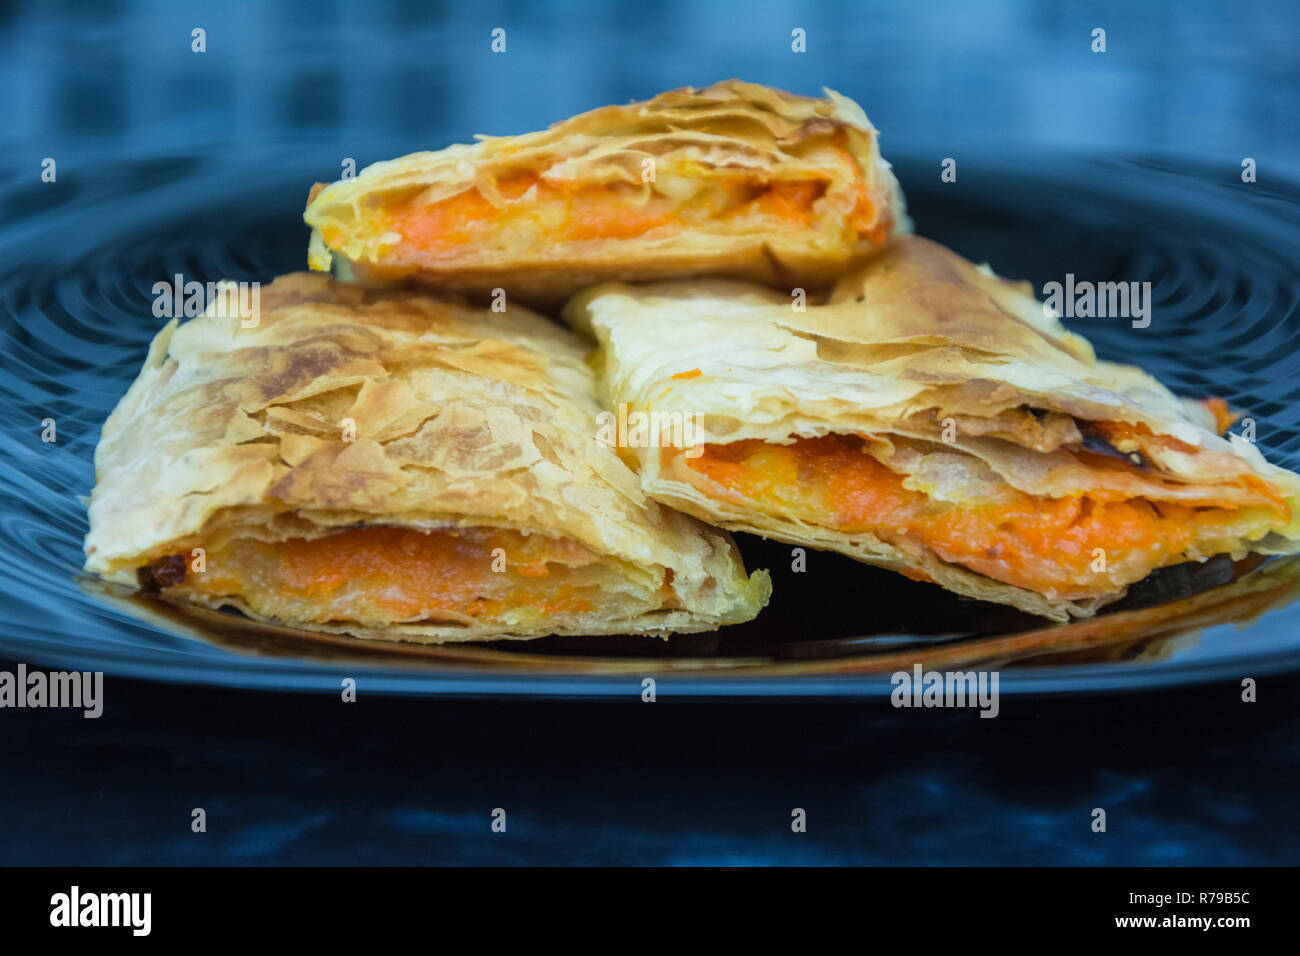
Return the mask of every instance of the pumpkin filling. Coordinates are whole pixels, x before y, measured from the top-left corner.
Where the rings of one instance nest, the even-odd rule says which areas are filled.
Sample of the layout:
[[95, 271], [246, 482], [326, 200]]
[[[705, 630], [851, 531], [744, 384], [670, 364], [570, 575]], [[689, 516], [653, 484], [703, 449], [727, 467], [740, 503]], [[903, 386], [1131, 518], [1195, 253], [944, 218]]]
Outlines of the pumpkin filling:
[[[213, 605], [236, 597], [261, 616], [289, 621], [354, 622], [377, 626], [406, 622], [471, 623], [509, 618], [512, 622], [532, 622], [544, 617], [591, 612], [609, 601], [612, 580], [600, 556], [575, 541], [496, 529], [441, 530], [426, 532], [411, 528], [358, 527], [318, 537], [271, 542], [241, 537], [206, 552], [202, 571], [185, 555], [173, 555], [154, 563], [146, 572], [154, 586]], [[657, 582], [649, 588], [651, 601], [662, 600]]]
[[823, 182], [806, 181], [775, 183], [764, 187], [738, 178], [706, 186], [684, 201], [625, 183], [564, 189], [553, 186], [531, 174], [521, 174], [499, 183], [496, 204], [476, 187], [429, 206], [416, 197], [390, 203], [383, 208], [384, 227], [378, 231], [400, 235], [402, 246], [435, 256], [475, 244], [498, 244], [504, 237], [514, 245], [529, 248], [557, 243], [636, 238], [658, 230], [683, 231], [715, 220], [757, 228], [770, 219], [807, 226], [813, 219], [812, 206], [826, 188]]
[[[819, 203], [829, 187], [825, 177], [768, 181], [748, 173], [704, 177], [661, 170], [654, 182], [640, 184], [556, 185], [530, 171], [522, 170], [430, 203], [423, 189], [401, 195], [375, 195], [362, 201], [368, 208], [363, 235], [382, 237], [379, 256], [395, 253], [427, 259], [451, 258], [477, 247], [510, 248], [512, 252], [529, 252], [575, 242], [668, 236], [687, 231], [710, 230], [732, 234], [761, 233], [766, 229], [794, 226], [813, 230], [818, 227]], [[860, 237], [881, 244], [893, 223], [887, 208], [878, 216], [866, 179], [847, 152], [839, 148], [839, 160], [854, 168], [853, 206], [840, 227], [851, 240]], [[324, 226], [321, 235], [327, 246], [338, 248], [346, 240], [339, 226]]]
[[[1257, 508], [1199, 500], [1191, 504], [1090, 492], [1052, 499], [1010, 490], [993, 502], [957, 505], [905, 486], [905, 478], [867, 453], [862, 438], [833, 435], [782, 445], [756, 440], [707, 445], [702, 456], [680, 460], [695, 473], [690, 480], [713, 497], [746, 505], [770, 515], [847, 533], [868, 533], [907, 552], [924, 547], [947, 563], [959, 565], [990, 578], [1059, 599], [1077, 600], [1110, 594], [1164, 566], [1238, 549], [1245, 519], [1258, 520]], [[1260, 504], [1282, 527], [1289, 518], [1285, 504], [1261, 494]]]

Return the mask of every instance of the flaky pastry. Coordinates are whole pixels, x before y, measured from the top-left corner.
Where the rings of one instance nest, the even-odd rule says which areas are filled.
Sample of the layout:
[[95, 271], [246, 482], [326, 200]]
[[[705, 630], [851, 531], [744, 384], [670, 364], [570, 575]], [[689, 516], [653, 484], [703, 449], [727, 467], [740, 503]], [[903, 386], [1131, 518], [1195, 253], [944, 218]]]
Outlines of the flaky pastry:
[[1057, 620], [1092, 614], [1156, 568], [1213, 556], [1295, 552], [1300, 546], [1300, 477], [1266, 461], [1252, 442], [1224, 433], [1232, 420], [1223, 401], [1181, 399], [1139, 368], [1098, 360], [1086, 339], [1069, 332], [1035, 300], [1029, 285], [1005, 280], [926, 239], [900, 235], [880, 254], [840, 280], [826, 302], [799, 309], [796, 299], [755, 285], [706, 279], [639, 286], [610, 284], [584, 292], [566, 306], [566, 318], [600, 342], [598, 362], [607, 405], [641, 413], [697, 417], [700, 449], [629, 447], [649, 496], [719, 526], [846, 554], [973, 597], [1005, 603]]
[[594, 439], [599, 408], [583, 348], [571, 333], [516, 305], [503, 314], [401, 290], [382, 296], [313, 273], [283, 276], [262, 291], [256, 326], [220, 303], [184, 325], [172, 320], [154, 340], [140, 375], [107, 421], [96, 454], [96, 484], [89, 507], [86, 567], [107, 578], [161, 592], [168, 599], [235, 608], [256, 619], [357, 636], [431, 642], [569, 634], [656, 634], [708, 630], [755, 616], [771, 590], [764, 571], [748, 578], [730, 537], [649, 500], [615, 451]]

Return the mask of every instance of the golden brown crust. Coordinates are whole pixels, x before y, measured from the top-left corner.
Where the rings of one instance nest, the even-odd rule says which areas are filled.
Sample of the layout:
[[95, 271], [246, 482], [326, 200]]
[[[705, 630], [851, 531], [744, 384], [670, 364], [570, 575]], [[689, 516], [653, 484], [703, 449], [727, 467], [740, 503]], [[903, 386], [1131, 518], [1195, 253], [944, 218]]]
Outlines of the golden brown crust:
[[[796, 96], [761, 85], [731, 80], [700, 90], [685, 88], [664, 93], [648, 101], [600, 108], [553, 125], [548, 130], [415, 154], [372, 165], [355, 177], [312, 192], [304, 218], [314, 229], [309, 258], [310, 267], [375, 284], [406, 278], [480, 296], [502, 287], [521, 301], [551, 303], [597, 281], [651, 279], [708, 273], [779, 284], [828, 285], [847, 265], [870, 254], [888, 232], [909, 228], [898, 183], [879, 152], [875, 130], [856, 103], [829, 90], [825, 99]], [[560, 188], [620, 184], [658, 195], [670, 189], [673, 178], [706, 179], [725, 173], [748, 174], [766, 181], [790, 180], [826, 182], [815, 225], [767, 223], [761, 229], [695, 228], [623, 238], [552, 241], [520, 250], [506, 232], [431, 261], [390, 233], [382, 234], [371, 219], [374, 208], [397, 196], [431, 204], [476, 189], [489, 198], [497, 196], [497, 183], [521, 169], [533, 170], [546, 184]], [[861, 191], [870, 197], [874, 218], [861, 233], [847, 225]], [[644, 163], [652, 158], [658, 166], [654, 185], [643, 182]]]
[[[1300, 477], [1268, 463], [1249, 441], [1216, 435], [1214, 416], [1200, 404], [1179, 398], [1139, 368], [1097, 360], [1090, 345], [1044, 312], [1027, 284], [1002, 280], [931, 241], [902, 235], [861, 268], [841, 278], [826, 301], [796, 311], [789, 296], [741, 283], [701, 280], [640, 286], [608, 285], [583, 292], [565, 307], [566, 319], [599, 340], [603, 399], [613, 407], [702, 416], [701, 442], [723, 443], [756, 439], [780, 443], [832, 433], [875, 436], [891, 469], [908, 474], [909, 487], [949, 501], [980, 501], [1008, 485], [1027, 495], [1062, 497], [1088, 492], [1192, 502], [1209, 494], [1248, 513], [1261, 499], [1243, 473], [1277, 488], [1291, 512], [1283, 527], [1258, 520], [1241, 528], [1233, 552], [1287, 553], [1300, 549]], [[703, 493], [689, 481], [680, 456], [641, 453], [641, 484], [653, 498], [721, 526], [836, 550], [875, 564], [920, 573], [957, 592], [1010, 604], [1047, 617], [1085, 616], [1123, 591], [1090, 601], [1067, 601], [991, 580], [926, 553], [907, 553], [868, 534], [848, 534], [777, 519]], [[1099, 472], [1075, 455], [1085, 421], [1127, 423], [1178, 441], [1142, 449], [1148, 469], [1117, 468]]]
[[[362, 523], [419, 528], [498, 527], [576, 540], [605, 558], [613, 574], [657, 589], [670, 569], [675, 608], [629, 604], [626, 620], [584, 620], [569, 632], [604, 633], [692, 631], [752, 617], [766, 600], [766, 575], [747, 579], [730, 538], [649, 501], [615, 452], [596, 441], [594, 386], [582, 345], [567, 332], [515, 305], [501, 314], [403, 291], [381, 296], [310, 273], [283, 276], [261, 291], [260, 322], [254, 329], [212, 311], [181, 326], [173, 321], [156, 337], [140, 375], [108, 420], [99, 443], [86, 549], [88, 570], [133, 584], [136, 568], [171, 554], [248, 535], [270, 541], [317, 536]], [[463, 627], [404, 624], [380, 633], [339, 622], [335, 629], [371, 636], [448, 640], [502, 636], [537, 636], [551, 632], [546, 623]]]

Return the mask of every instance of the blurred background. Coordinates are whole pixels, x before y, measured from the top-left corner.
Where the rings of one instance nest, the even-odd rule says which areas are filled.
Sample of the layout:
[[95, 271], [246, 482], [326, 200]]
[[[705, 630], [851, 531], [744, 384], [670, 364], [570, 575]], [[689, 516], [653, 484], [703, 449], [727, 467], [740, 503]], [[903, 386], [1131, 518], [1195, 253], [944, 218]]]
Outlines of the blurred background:
[[[927, 0], [920, 2], [770, 2], [747, 0], [549, 0], [542, 2], [391, 0], [289, 2], [145, 0], [34, 0], [0, 3], [0, 84], [6, 93], [1, 137], [11, 164], [24, 171], [56, 151], [251, 151], [270, 144], [333, 140], [362, 163], [385, 157], [386, 138], [436, 147], [484, 134], [528, 131], [585, 109], [735, 76], [812, 95], [828, 85], [860, 101], [883, 135], [884, 150], [960, 152], [1047, 145], [1081, 152], [1193, 157], [1238, 166], [1245, 155], [1258, 160], [1261, 179], [1283, 171], [1295, 179], [1299, 163], [1300, 5], [1291, 0], [1109, 0], [1098, 2]], [[506, 52], [489, 49], [494, 28], [506, 30]], [[791, 33], [805, 30], [806, 53], [793, 53]], [[1106, 52], [1091, 52], [1096, 28], [1105, 29]], [[194, 29], [203, 29], [206, 53], [192, 52]]]

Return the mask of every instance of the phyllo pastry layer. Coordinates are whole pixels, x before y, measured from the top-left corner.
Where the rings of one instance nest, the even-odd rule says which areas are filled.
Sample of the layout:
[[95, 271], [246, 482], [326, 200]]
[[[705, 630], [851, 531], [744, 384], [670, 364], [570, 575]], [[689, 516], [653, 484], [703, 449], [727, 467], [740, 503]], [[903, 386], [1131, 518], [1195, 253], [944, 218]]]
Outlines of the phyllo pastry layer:
[[182, 326], [173, 321], [155, 338], [140, 375], [106, 423], [97, 453], [85, 566], [104, 577], [158, 591], [167, 598], [239, 609], [253, 618], [357, 636], [434, 642], [560, 634], [670, 633], [708, 630], [754, 617], [771, 591], [764, 572], [747, 577], [730, 537], [646, 499], [632, 471], [595, 437], [598, 406], [583, 347], [570, 333], [515, 305], [501, 314], [402, 291], [384, 296], [304, 272], [279, 278], [262, 292], [258, 326], [245, 329], [235, 309], [214, 308]]
[[524, 301], [552, 302], [598, 281], [710, 274], [793, 284], [830, 283], [850, 261], [871, 251], [907, 222], [897, 181], [880, 155], [874, 129], [857, 103], [830, 91], [819, 100], [734, 80], [700, 90], [683, 87], [647, 101], [596, 109], [530, 134], [491, 138], [374, 164], [352, 178], [314, 187], [303, 218], [313, 229], [308, 261], [313, 269], [373, 283], [403, 278], [427, 279], [442, 288], [484, 295], [499, 287]]
[[1089, 615], [1158, 567], [1225, 554], [1294, 552], [1300, 539], [1300, 477], [1265, 461], [1256, 446], [1236, 435], [1221, 437], [1231, 420], [1223, 401], [1181, 399], [1136, 367], [1097, 360], [1089, 344], [1043, 311], [1028, 284], [1006, 281], [927, 240], [905, 235], [837, 284], [826, 302], [797, 311], [790, 297], [748, 284], [700, 280], [635, 287], [611, 284], [582, 293], [565, 307], [568, 320], [596, 336], [606, 403], [625, 412], [695, 419], [701, 449], [631, 447], [649, 496], [718, 525], [842, 553], [981, 599], [1001, 602], [1057, 620]]

